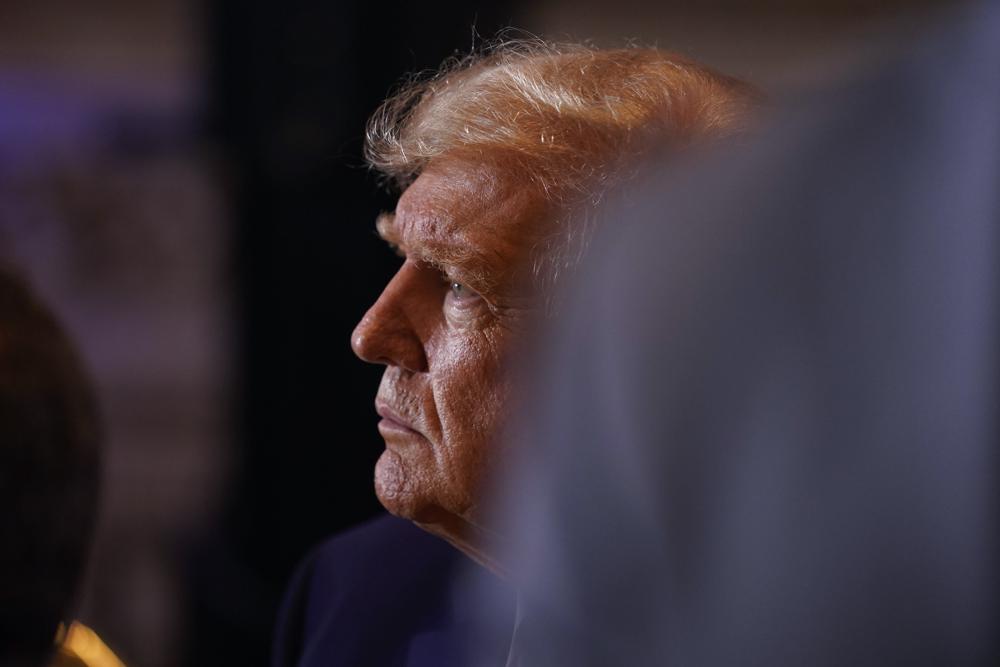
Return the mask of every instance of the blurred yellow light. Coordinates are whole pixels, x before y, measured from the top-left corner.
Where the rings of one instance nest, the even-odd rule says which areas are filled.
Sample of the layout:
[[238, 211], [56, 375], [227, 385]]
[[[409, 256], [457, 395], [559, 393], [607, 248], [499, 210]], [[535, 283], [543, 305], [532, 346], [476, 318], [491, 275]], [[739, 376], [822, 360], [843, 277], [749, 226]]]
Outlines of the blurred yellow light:
[[89, 667], [125, 667], [115, 654], [109, 649], [95, 632], [83, 624], [74, 621], [67, 630], [61, 625], [57, 637], [57, 641], [60, 645], [60, 650], [76, 658]]

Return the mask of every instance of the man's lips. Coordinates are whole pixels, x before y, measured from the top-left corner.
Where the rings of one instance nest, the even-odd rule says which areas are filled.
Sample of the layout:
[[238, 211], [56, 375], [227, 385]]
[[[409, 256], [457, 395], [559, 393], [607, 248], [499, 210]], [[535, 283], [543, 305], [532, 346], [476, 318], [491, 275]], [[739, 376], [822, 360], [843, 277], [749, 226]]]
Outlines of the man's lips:
[[382, 418], [378, 426], [381, 431], [382, 429], [406, 432], [412, 434], [421, 435], [419, 431], [413, 427], [412, 423], [399, 415], [399, 413], [386, 404], [380, 402], [376, 402], [376, 411]]

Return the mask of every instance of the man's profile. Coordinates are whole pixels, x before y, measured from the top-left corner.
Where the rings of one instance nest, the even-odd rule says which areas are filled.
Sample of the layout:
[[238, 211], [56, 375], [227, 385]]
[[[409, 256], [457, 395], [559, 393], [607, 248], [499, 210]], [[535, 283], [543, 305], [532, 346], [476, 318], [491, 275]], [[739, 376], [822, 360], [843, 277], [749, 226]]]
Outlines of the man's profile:
[[480, 495], [502, 452], [496, 440], [510, 416], [515, 392], [509, 366], [529, 324], [546, 308], [554, 286], [573, 267], [589, 236], [587, 225], [572, 224], [646, 157], [729, 134], [741, 127], [755, 96], [747, 86], [682, 58], [654, 49], [600, 50], [582, 46], [535, 43], [505, 43], [445, 67], [432, 78], [407, 87], [385, 103], [368, 124], [367, 159], [401, 194], [395, 212], [378, 217], [377, 232], [404, 259], [401, 267], [355, 329], [350, 341], [358, 357], [386, 367], [375, 402], [386, 447], [375, 469], [375, 490], [392, 515], [333, 539], [314, 553], [293, 584], [277, 640], [275, 664], [459, 664], [454, 646], [455, 610], [444, 589], [457, 549], [495, 573], [504, 572], [493, 545], [499, 538], [483, 516]]

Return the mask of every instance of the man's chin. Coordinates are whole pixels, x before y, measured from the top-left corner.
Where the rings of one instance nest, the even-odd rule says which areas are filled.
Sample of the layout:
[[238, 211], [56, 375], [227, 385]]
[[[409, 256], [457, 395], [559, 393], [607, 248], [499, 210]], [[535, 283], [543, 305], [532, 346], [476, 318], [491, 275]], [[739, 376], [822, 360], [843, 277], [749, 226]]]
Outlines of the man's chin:
[[395, 516], [409, 520], [426, 531], [447, 541], [477, 562], [502, 576], [503, 570], [493, 558], [492, 538], [457, 513], [446, 510], [423, 493], [429, 486], [430, 480], [423, 479], [414, 471], [408, 468], [403, 458], [395, 451], [386, 448], [376, 465], [374, 478], [376, 495], [385, 509]]
[[374, 480], [376, 496], [387, 511], [396, 516], [414, 521], [427, 505], [422, 499], [414, 479], [400, 455], [387, 448], [382, 454], [375, 466]]

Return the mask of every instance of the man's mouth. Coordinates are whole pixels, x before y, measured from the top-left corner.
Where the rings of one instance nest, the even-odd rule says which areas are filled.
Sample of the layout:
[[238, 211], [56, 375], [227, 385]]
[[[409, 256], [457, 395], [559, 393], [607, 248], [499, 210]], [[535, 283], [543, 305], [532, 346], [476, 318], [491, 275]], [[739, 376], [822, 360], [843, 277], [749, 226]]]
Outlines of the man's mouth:
[[376, 402], [376, 411], [382, 418], [378, 425], [380, 432], [385, 431], [418, 435], [422, 435], [411, 423], [388, 405], [380, 402]]

